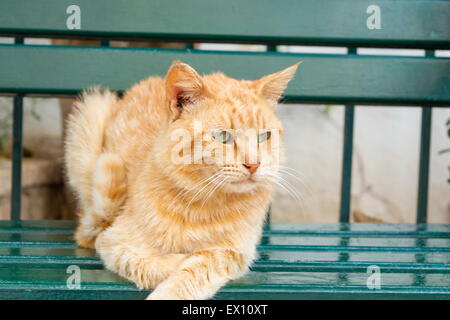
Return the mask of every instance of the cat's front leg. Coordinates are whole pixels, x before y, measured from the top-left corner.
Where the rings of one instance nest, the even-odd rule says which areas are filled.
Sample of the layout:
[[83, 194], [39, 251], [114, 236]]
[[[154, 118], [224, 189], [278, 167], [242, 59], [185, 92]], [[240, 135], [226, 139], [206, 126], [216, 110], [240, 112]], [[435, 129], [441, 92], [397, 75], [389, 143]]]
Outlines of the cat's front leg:
[[97, 237], [96, 244], [96, 249], [102, 260], [106, 268], [133, 282], [141, 289], [152, 289], [162, 282], [177, 270], [184, 260], [188, 259], [189, 255], [178, 253], [170, 253], [162, 254], [157, 250], [147, 246], [143, 243], [133, 242], [130, 238], [130, 234], [128, 234], [116, 226], [113, 226], [104, 231]]
[[248, 269], [251, 260], [249, 256], [232, 249], [213, 249], [193, 253], [187, 258], [174, 273], [156, 287], [156, 288], [146, 299], [153, 300], [197, 300], [210, 298], [224, 285], [230, 280], [235, 279], [243, 275]]

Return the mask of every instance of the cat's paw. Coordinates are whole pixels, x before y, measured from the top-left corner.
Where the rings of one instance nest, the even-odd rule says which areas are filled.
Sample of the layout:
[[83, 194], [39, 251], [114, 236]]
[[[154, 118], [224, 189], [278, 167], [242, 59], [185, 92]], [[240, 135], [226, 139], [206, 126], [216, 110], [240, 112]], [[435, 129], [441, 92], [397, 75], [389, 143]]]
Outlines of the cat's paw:
[[[178, 269], [179, 265], [186, 259], [187, 255], [183, 254], [174, 253], [172, 254], [168, 254], [156, 257], [150, 257], [137, 261], [134, 266], [134, 272], [133, 272], [124, 276], [133, 281], [140, 290], [145, 290], [154, 288], [165, 280]], [[149, 269], [155, 271], [148, 275], [148, 267], [153, 266]]]
[[148, 296], [147, 296], [146, 300], [186, 300], [182, 297], [180, 297], [169, 292], [165, 292], [162, 290], [155, 290]]
[[78, 246], [91, 249], [95, 249], [95, 245], [96, 235], [87, 233], [81, 226], [79, 226], [76, 231], [74, 237], [76, 242]]
[[158, 285], [146, 299], [147, 300], [185, 300], [192, 299], [192, 297], [184, 296], [183, 297], [182, 291], [176, 289], [177, 284], [176, 286], [177, 281], [167, 281]]

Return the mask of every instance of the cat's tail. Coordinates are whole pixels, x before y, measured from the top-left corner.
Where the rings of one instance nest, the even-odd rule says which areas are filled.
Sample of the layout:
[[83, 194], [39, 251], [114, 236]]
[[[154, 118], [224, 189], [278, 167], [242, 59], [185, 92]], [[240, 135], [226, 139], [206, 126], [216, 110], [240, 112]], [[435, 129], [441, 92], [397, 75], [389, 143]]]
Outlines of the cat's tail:
[[104, 152], [104, 139], [106, 127], [113, 114], [114, 106], [117, 102], [117, 96], [110, 91], [93, 88], [83, 93], [82, 97], [75, 103], [73, 111], [67, 120], [67, 132], [65, 140], [65, 164], [68, 181], [78, 197], [80, 208], [80, 222], [76, 234], [76, 239], [79, 245], [87, 247], [93, 247], [97, 234], [112, 222], [124, 200], [126, 184], [125, 168], [120, 158], [116, 155]]

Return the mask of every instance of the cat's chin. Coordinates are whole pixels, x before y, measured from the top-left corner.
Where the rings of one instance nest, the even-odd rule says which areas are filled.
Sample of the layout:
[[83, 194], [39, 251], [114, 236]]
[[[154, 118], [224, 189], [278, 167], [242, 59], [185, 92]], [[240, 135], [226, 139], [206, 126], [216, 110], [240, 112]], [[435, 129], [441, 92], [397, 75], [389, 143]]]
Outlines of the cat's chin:
[[229, 182], [226, 189], [230, 192], [237, 193], [244, 193], [249, 192], [253, 190], [257, 187], [258, 183], [255, 181], [251, 179], [247, 179], [245, 180], [244, 180]]

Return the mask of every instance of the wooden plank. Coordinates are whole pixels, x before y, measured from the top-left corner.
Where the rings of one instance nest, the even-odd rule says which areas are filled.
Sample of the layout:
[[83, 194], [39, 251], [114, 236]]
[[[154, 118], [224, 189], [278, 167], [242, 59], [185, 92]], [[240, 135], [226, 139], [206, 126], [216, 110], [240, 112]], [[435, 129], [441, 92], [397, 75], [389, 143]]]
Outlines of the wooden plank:
[[[323, 287], [318, 291], [313, 287], [304, 287], [299, 290], [295, 290], [288, 288], [278, 288], [266, 287], [257, 289], [241, 288], [224, 288], [213, 298], [219, 300], [315, 300], [376, 300], [380, 299], [385, 300], [437, 300], [448, 299], [448, 294], [438, 290], [434, 292], [430, 292], [412, 291], [407, 288], [403, 289], [376, 291], [362, 291], [355, 288], [337, 287], [339, 288]], [[60, 290], [43, 286], [43, 287], [27, 289], [18, 289], [13, 287], [3, 288], [0, 292], [0, 298], [6, 300], [23, 300], [25, 299], [44, 300], [144, 300], [150, 292], [144, 291], [118, 289], [112, 290], [109, 288], [88, 288], [81, 290]]]
[[417, 253], [440, 252], [450, 252], [450, 247], [398, 247], [376, 246], [350, 246], [346, 245], [332, 246], [311, 245], [313, 246], [299, 245], [259, 245], [257, 249], [262, 250], [298, 251], [311, 251], [318, 252], [323, 251], [328, 252], [332, 251], [343, 252], [353, 252], [357, 251], [362, 252], [368, 251], [379, 252], [413, 252]]
[[[368, 261], [304, 261], [290, 262], [275, 260], [256, 260], [251, 268], [252, 271], [265, 272], [346, 272], [344, 273], [366, 272], [371, 265], [372, 267], [375, 263]], [[392, 262], [375, 262], [382, 272], [395, 273], [450, 273], [450, 265], [438, 263], [424, 263]], [[40, 267], [45, 267], [46, 265], [41, 264]]]
[[450, 238], [450, 224], [394, 224], [384, 223], [380, 224], [372, 223], [352, 223], [348, 224], [344, 223], [337, 224], [327, 223], [329, 224], [317, 223], [270, 223], [264, 233], [272, 235], [306, 235], [329, 236], [346, 236], [382, 237], [386, 236], [405, 237], [415, 237], [420, 238], [424, 237], [443, 238]]
[[[283, 272], [250, 272], [241, 279], [233, 281], [222, 290], [218, 297], [231, 296], [235, 298], [252, 297], [254, 298], [261, 294], [274, 298], [279, 298], [280, 293], [295, 298], [303, 297], [307, 292], [310, 297], [323, 298], [323, 294], [331, 294], [335, 297], [340, 297], [346, 293], [355, 297], [359, 294], [363, 294], [370, 298], [375, 298], [381, 295], [395, 298], [399, 296], [408, 297], [436, 298], [437, 297], [446, 298], [450, 297], [450, 280], [447, 274], [413, 274], [382, 273], [382, 287], [378, 290], [372, 291], [366, 287], [367, 273], [359, 273], [347, 274], [344, 278], [341, 273]], [[0, 268], [0, 298], [8, 298], [7, 294], [12, 291], [16, 292], [15, 297], [22, 295], [23, 296], [33, 297], [33, 292], [41, 290], [48, 292], [52, 290], [58, 292], [58, 299], [70, 298], [70, 291], [97, 291], [102, 292], [108, 291], [110, 295], [120, 299], [121, 295], [130, 291], [139, 292], [134, 285], [112, 273], [104, 270], [89, 270], [81, 269], [81, 290], [72, 290], [66, 287], [68, 275], [65, 270], [17, 268], [13, 270], [9, 268]], [[47, 298], [56, 298], [51, 293]], [[137, 293], [133, 298], [142, 298]], [[99, 294], [97, 298], [104, 298]]]
[[[276, 260], [256, 260], [250, 268], [250, 270], [258, 272], [343, 272], [348, 273], [363, 272], [367, 272], [369, 267], [374, 265], [374, 262], [366, 261], [302, 261], [292, 262]], [[48, 257], [26, 256], [0, 256], [0, 267], [11, 268], [55, 269], [67, 269], [69, 266], [76, 265], [83, 269], [104, 269], [102, 261], [96, 257], [91, 258], [87, 257]], [[394, 273], [450, 273], [450, 265], [441, 263], [376, 262], [376, 264], [383, 272]]]
[[330, 262], [348, 261], [369, 262], [376, 264], [380, 262], [400, 262], [415, 263], [420, 262], [450, 264], [450, 257], [449, 253], [445, 252], [418, 253], [410, 252], [378, 252], [374, 251], [352, 252], [322, 251], [318, 252], [312, 251], [291, 251], [269, 250], [260, 250], [259, 255], [260, 259], [266, 261], [285, 261], [289, 262], [306, 261], [313, 262], [317, 261]]
[[[276, 272], [269, 274], [262, 272], [250, 272], [244, 277], [232, 282], [232, 286], [239, 285], [252, 286], [300, 284], [305, 285], [338, 285], [338, 284], [350, 286], [365, 285], [367, 277], [367, 273], [359, 273], [349, 274], [343, 282], [339, 274], [331, 272], [326, 273], [322, 272], [317, 273], [311, 272]], [[11, 268], [0, 268], [0, 287], [23, 284], [26, 286], [35, 285], [65, 286], [68, 275], [67, 270], [42, 269], [16, 268], [12, 271]], [[450, 280], [446, 274], [429, 274], [419, 275], [424, 277], [419, 284], [416, 278], [417, 274], [412, 273], [406, 274], [385, 273], [383, 279], [384, 286], [411, 286], [418, 285], [423, 286], [425, 290], [429, 287], [442, 287], [442, 289], [450, 291]], [[97, 285], [103, 285], [114, 286], [124, 288], [125, 286], [134, 287], [134, 285], [125, 279], [113, 273], [106, 270], [93, 270], [81, 269], [81, 281], [82, 288]]]
[[74, 229], [75, 225], [74, 221], [64, 220], [24, 220], [18, 221], [4, 220], [0, 220], [0, 234], [7, 233], [23, 233], [25, 232], [42, 233], [46, 234], [51, 233], [55, 233], [62, 234], [60, 233], [72, 234]]
[[[450, 238], [427, 238], [420, 241], [413, 237], [407, 237], [399, 238], [394, 235], [378, 237], [350, 236], [341, 236], [299, 235], [282, 235], [275, 234], [271, 235], [264, 235], [260, 243], [264, 245], [279, 246], [287, 245], [308, 246], [320, 245], [323, 246], [338, 246], [344, 243], [349, 246], [365, 246], [388, 247], [422, 247], [427, 248], [450, 247]], [[5, 246], [9, 243], [12, 244], [16, 243], [16, 246], [20, 246], [35, 243], [37, 247], [39, 245], [45, 246], [65, 246], [69, 244], [73, 244], [73, 234], [64, 233], [60, 234], [56, 233], [32, 233], [28, 232], [22, 233], [0, 233], [0, 246]]]
[[74, 243], [74, 238], [72, 233], [48, 233], [48, 234], [40, 232], [36, 233], [27, 232], [21, 233], [22, 232], [12, 233], [0, 233], [0, 242], [16, 242], [20, 243], [23, 242], [27, 243], [35, 242], [39, 243], [43, 242], [50, 243]]
[[300, 233], [298, 234], [315, 233], [319, 234], [324, 233], [335, 233], [335, 232], [355, 234], [361, 234], [365, 232], [370, 233], [378, 233], [383, 234], [387, 233], [398, 234], [412, 234], [416, 235], [416, 232], [429, 233], [441, 232], [448, 233], [450, 232], [450, 224], [435, 224], [431, 223], [425, 224], [388, 223], [387, 223], [270, 223], [268, 230], [273, 233], [281, 233], [285, 232], [291, 234]]
[[[270, 0], [237, 0], [221, 1], [199, 0], [184, 1], [168, 0], [135, 0], [132, 5], [120, 0], [33, 0], [5, 0], [0, 2], [0, 34], [50, 36], [84, 36], [126, 38], [144, 38], [189, 41], [248, 42], [272, 44], [302, 44], [360, 46], [388, 46], [450, 48], [450, 3], [446, 1], [407, 0], [397, 1], [380, 0], [375, 3], [381, 11], [381, 29], [370, 30], [367, 26], [367, 8], [374, 3], [369, 0], [342, 0], [335, 2], [324, 0], [287, 0], [276, 3]], [[67, 29], [66, 22], [69, 15], [65, 12], [70, 5], [78, 5], [81, 11], [81, 28], [73, 30]]]
[[[294, 245], [290, 244], [288, 245], [258, 245], [257, 248], [262, 251], [292, 251], [303, 252], [307, 251], [320, 252], [333, 252], [331, 251], [340, 252], [405, 252], [420, 253], [443, 252], [450, 253], [450, 247], [423, 247], [401, 246], [396, 247], [394, 246], [359, 246], [337, 245]], [[0, 241], [0, 247], [13, 248], [23, 248], [28, 247], [32, 248], [39, 247], [76, 248], [77, 248], [77, 245], [73, 243], [59, 242], [36, 242]]]
[[279, 235], [272, 235], [268, 236], [264, 236], [261, 243], [265, 245], [270, 245], [274, 246], [281, 245], [312, 246], [316, 245], [337, 246], [345, 244], [349, 246], [364, 246], [387, 247], [441, 247], [446, 248], [450, 247], [450, 238], [428, 238], [421, 241], [413, 237], [408, 237], [400, 238], [393, 236], [373, 237], [355, 236], [357, 237], [347, 236], [340, 237], [332, 236], [325, 236], [295, 235], [291, 236]]
[[[405, 239], [397, 240], [394, 238], [363, 238], [359, 237], [355, 238], [345, 237], [288, 237], [273, 235], [269, 237], [265, 236], [258, 247], [260, 250], [293, 251], [314, 251], [363, 252], [367, 251], [384, 252], [412, 252], [419, 253], [442, 252], [450, 252], [450, 239], [428, 239], [420, 241], [412, 239]], [[0, 234], [0, 247], [18, 248], [33, 247], [78, 248], [70, 235], [58, 235], [54, 234], [48, 235], [42, 234], [38, 235], [22, 234]]]
[[450, 105], [450, 58], [416, 57], [394, 57], [292, 54], [272, 52], [257, 52], [251, 53], [178, 50], [90, 47], [30, 46], [0, 45], [0, 69], [2, 73], [0, 80], [0, 92], [13, 93], [22, 93], [73, 94], [96, 83], [114, 90], [125, 90], [134, 83], [151, 75], [164, 75], [173, 60], [180, 59], [190, 64], [201, 73], [208, 73], [219, 70], [234, 78], [256, 79], [266, 74], [277, 71], [299, 61], [304, 61], [296, 77], [291, 82], [284, 97], [291, 102], [308, 102], [319, 103], [323, 102], [365, 104], [371, 103], [384, 104], [431, 105], [437, 106]]
[[[263, 232], [265, 236], [275, 235], [280, 236], [296, 236], [345, 237], [392, 237], [399, 238], [403, 237], [422, 238], [450, 238], [450, 224], [394, 224], [384, 223], [380, 224], [370, 223], [343, 223], [339, 224], [335, 223], [269, 223], [267, 228]], [[22, 234], [26, 233], [43, 234], [52, 234], [48, 237], [61, 237], [65, 234], [68, 240], [75, 227], [75, 222], [68, 220], [26, 220], [20, 221], [0, 220], [0, 234], [11, 233]]]
[[[285, 263], [310, 262], [328, 262], [332, 264], [335, 262], [354, 262], [387, 263], [392, 264], [401, 263], [427, 263], [438, 264], [437, 267], [450, 263], [450, 254], [447, 252], [434, 252], [418, 253], [406, 251], [400, 252], [353, 251], [349, 252], [329, 251], [311, 251], [265, 250], [259, 250], [259, 261], [266, 263], [271, 263], [274, 261], [281, 264]], [[82, 264], [86, 261], [86, 263], [94, 263], [92, 259], [97, 259], [96, 255], [94, 250], [79, 248], [37, 247], [0, 247], [0, 263], [11, 261], [32, 262], [44, 263], [48, 261], [52, 263], [65, 263], [70, 260]]]

